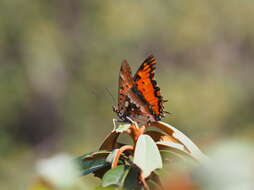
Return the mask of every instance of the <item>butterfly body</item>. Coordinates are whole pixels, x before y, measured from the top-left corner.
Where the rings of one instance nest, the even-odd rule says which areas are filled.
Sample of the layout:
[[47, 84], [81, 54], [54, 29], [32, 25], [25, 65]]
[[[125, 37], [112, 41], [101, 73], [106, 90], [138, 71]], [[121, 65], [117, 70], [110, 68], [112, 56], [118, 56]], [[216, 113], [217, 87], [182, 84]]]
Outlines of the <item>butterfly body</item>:
[[113, 111], [116, 112], [119, 118], [124, 121], [131, 122], [133, 121], [138, 123], [140, 125], [148, 125], [152, 122], [160, 120], [164, 115], [165, 111], [163, 111], [163, 105], [164, 101], [160, 94], [160, 88], [158, 87], [154, 77], [155, 64], [157, 63], [153, 56], [149, 56], [142, 64], [135, 75], [132, 78], [131, 69], [127, 61], [123, 61], [121, 67], [119, 77], [119, 86], [118, 105], [113, 107]]

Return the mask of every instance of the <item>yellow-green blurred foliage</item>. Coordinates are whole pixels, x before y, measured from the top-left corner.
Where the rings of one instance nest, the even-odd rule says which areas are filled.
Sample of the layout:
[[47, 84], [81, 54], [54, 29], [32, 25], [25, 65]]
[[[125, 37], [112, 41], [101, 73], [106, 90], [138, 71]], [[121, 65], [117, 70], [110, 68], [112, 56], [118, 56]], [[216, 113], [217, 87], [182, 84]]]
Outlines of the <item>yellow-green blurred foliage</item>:
[[154, 1], [150, 0], [129, 0], [85, 1], [57, 0], [53, 1], [39, 0], [28, 1], [22, 0], [1, 0], [0, 5], [0, 149], [0, 189], [25, 189], [34, 176], [34, 162], [41, 157], [45, 157], [57, 152], [66, 152], [76, 155], [96, 150], [108, 132], [112, 131], [112, 118], [116, 117], [112, 110], [113, 101], [104, 88], [108, 88], [117, 98], [118, 76], [121, 61], [127, 58], [134, 72], [148, 55], [153, 54], [158, 60], [156, 78], [161, 88], [162, 94], [168, 101], [165, 108], [174, 114], [167, 115], [164, 121], [169, 122], [185, 133], [205, 151], [216, 142], [229, 138], [252, 141], [254, 134], [253, 108], [254, 104], [254, 68], [253, 64], [254, 54], [254, 2], [250, 0], [215, 0], [211, 1], [195, 0], [191, 1], [185, 0]]

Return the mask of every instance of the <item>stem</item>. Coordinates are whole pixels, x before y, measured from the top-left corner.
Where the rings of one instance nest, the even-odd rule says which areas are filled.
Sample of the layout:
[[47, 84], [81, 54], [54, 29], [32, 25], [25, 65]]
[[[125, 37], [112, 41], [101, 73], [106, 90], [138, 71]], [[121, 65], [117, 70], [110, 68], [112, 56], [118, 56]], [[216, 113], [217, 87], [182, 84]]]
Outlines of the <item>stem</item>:
[[125, 145], [120, 148], [118, 150], [115, 156], [111, 165], [111, 168], [116, 168], [118, 164], [119, 159], [122, 153], [127, 150], [134, 150], [134, 147], [131, 145]]
[[143, 183], [145, 190], [150, 190], [150, 188], [147, 183], [142, 173], [142, 172], [141, 170], [140, 181]]
[[131, 131], [130, 134], [134, 142], [134, 144], [136, 144], [138, 137], [143, 134], [145, 130], [145, 126], [141, 126], [140, 128], [137, 128], [133, 123], [130, 128]]

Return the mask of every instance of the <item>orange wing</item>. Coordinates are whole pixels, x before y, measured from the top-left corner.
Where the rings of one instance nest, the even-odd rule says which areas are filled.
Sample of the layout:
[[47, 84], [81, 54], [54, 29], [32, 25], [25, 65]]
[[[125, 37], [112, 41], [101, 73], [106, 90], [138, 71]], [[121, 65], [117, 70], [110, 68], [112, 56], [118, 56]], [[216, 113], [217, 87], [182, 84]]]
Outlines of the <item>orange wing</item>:
[[160, 93], [160, 88], [158, 87], [154, 77], [155, 66], [157, 62], [155, 58], [151, 55], [146, 59], [145, 60], [140, 67], [134, 77], [135, 84], [136, 84], [138, 89], [142, 94], [147, 102], [151, 105], [151, 109], [153, 110], [153, 114], [159, 119], [163, 116], [164, 116], [163, 111], [163, 103], [164, 101]]

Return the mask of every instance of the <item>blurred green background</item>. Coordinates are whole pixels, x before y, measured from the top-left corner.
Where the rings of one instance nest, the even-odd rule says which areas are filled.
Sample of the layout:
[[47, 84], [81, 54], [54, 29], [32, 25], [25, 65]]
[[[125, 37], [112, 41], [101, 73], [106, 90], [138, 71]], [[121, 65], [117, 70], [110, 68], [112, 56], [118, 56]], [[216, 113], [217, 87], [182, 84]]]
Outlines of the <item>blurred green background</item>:
[[253, 117], [254, 95], [254, 27], [253, 23], [254, 13], [254, 2], [250, 0], [237, 1], [216, 0], [210, 1], [196, 0], [190, 1], [184, 0], [154, 1], [150, 0], [106, 1], [57, 0], [53, 1], [41, 0], [26, 1], [22, 0], [1, 0], [0, 5], [0, 142], [0, 189], [25, 189], [35, 175], [34, 165], [38, 159], [50, 156], [58, 152], [67, 152], [77, 156], [97, 149], [104, 138], [113, 128], [112, 119], [117, 117], [111, 110], [114, 103], [105, 89], [106, 87], [117, 98], [118, 78], [121, 61], [127, 58], [134, 72], [148, 55], [153, 54], [158, 60], [156, 78], [161, 88], [162, 94], [167, 101], [166, 110], [174, 113], [163, 119], [179, 129], [192, 139], [205, 152], [211, 146], [219, 141], [232, 138], [250, 141], [254, 140], [254, 121]]

